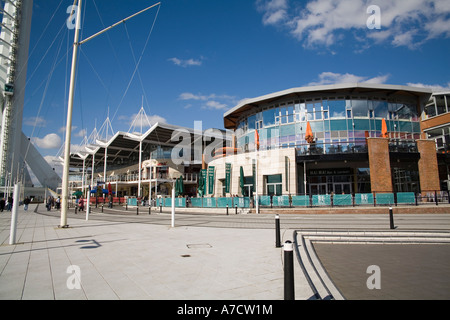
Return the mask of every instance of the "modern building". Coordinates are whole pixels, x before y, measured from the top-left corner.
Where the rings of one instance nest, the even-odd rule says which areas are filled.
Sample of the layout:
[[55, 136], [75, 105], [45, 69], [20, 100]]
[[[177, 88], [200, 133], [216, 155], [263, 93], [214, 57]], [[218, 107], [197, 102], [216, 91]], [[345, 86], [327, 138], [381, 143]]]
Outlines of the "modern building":
[[438, 164], [441, 186], [441, 190], [450, 190], [450, 171], [449, 167], [450, 163], [450, 92], [440, 92], [433, 94], [430, 100], [425, 107], [422, 118], [421, 127], [422, 131], [425, 133], [427, 138], [430, 139], [435, 140], [438, 160]]
[[[215, 196], [226, 196], [225, 187], [230, 182], [229, 194], [250, 195], [257, 189], [259, 195], [294, 195], [416, 192], [433, 192], [441, 189], [435, 141], [425, 139], [426, 125], [431, 120], [421, 121], [432, 94], [430, 89], [401, 86], [357, 83], [296, 88], [246, 100], [224, 114], [224, 128], [234, 131], [236, 153], [220, 157], [208, 164], [215, 169]], [[387, 137], [382, 137], [383, 120], [386, 124]], [[308, 125], [312, 134], [311, 140], [307, 141]], [[441, 107], [441, 96], [433, 96]], [[241, 166], [245, 174], [241, 179]], [[259, 140], [258, 152], [255, 142]], [[244, 179], [244, 190], [240, 185]]]
[[215, 146], [221, 147], [226, 146], [227, 137], [224, 130], [202, 130], [201, 124], [193, 129], [162, 123], [156, 123], [145, 132], [139, 132], [133, 131], [112, 133], [112, 136], [106, 138], [95, 130], [86, 144], [80, 147], [78, 151], [71, 154], [70, 165], [70, 191], [82, 190], [86, 193], [89, 188], [93, 189], [99, 187], [106, 190], [110, 187], [116, 197], [157, 198], [171, 195], [175, 180], [182, 177], [185, 195], [196, 196], [198, 187], [200, 170], [205, 166], [204, 150], [213, 150]]
[[[253, 197], [257, 189], [259, 195], [291, 195], [413, 193], [427, 194], [448, 189], [449, 174], [450, 114], [448, 93], [433, 94], [430, 89], [391, 85], [358, 83], [294, 88], [243, 101], [223, 115], [225, 130], [217, 131], [213, 134], [203, 130], [184, 128], [166, 124], [156, 124], [145, 133], [137, 134], [119, 132], [106, 141], [99, 140], [71, 157], [71, 167], [86, 168], [79, 172], [87, 172], [83, 183], [73, 181], [73, 189], [99, 184], [110, 184], [118, 196], [155, 197], [170, 195], [175, 179], [183, 175], [186, 195], [197, 196], [200, 185], [205, 185], [203, 197]], [[177, 149], [186, 138], [188, 149]], [[185, 159], [178, 163], [173, 156]], [[180, 138], [183, 132], [187, 136]]]

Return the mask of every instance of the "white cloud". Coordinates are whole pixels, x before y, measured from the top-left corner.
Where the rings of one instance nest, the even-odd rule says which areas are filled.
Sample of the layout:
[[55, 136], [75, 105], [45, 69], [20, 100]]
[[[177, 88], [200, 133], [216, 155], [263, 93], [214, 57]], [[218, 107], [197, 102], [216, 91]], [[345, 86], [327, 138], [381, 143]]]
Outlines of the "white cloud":
[[363, 76], [360, 76], [348, 73], [344, 74], [329, 72], [324, 72], [319, 75], [319, 81], [314, 82], [310, 82], [308, 85], [310, 86], [325, 85], [345, 83], [358, 83], [365, 82], [363, 83], [381, 84], [386, 82], [390, 75], [384, 75], [371, 78]]
[[87, 134], [87, 130], [85, 129], [80, 130], [79, 132], [75, 133], [76, 138], [77, 137], [81, 137], [84, 138]]
[[420, 83], [407, 83], [408, 86], [423, 88], [427, 88], [432, 89], [433, 92], [443, 92], [450, 91], [450, 81], [449, 83], [448, 81], [447, 86], [444, 86], [436, 84], [432, 85]]
[[[217, 110], [225, 110], [229, 109], [229, 104], [236, 104], [237, 102], [236, 97], [228, 95], [221, 95], [213, 94], [207, 95], [199, 94], [195, 94], [188, 92], [180, 94], [179, 100], [188, 101], [198, 101], [205, 102], [201, 106], [202, 109]], [[193, 104], [188, 104], [189, 108], [191, 108]]]
[[157, 123], [167, 123], [167, 120], [165, 118], [158, 115], [154, 115], [150, 116], [142, 114], [136, 114], [138, 113], [128, 116], [126, 115], [120, 116], [119, 115], [118, 120], [122, 121], [127, 125], [131, 127], [132, 125], [135, 130], [140, 129], [141, 124], [142, 122], [142, 125], [143, 129], [147, 130], [152, 126]]
[[57, 149], [61, 146], [62, 142], [62, 140], [57, 134], [53, 133], [49, 134], [43, 138], [32, 138], [32, 143], [36, 145], [38, 147], [44, 149]]
[[226, 104], [220, 103], [221, 102], [211, 100], [210, 102], [209, 100], [203, 108], [207, 109], [218, 110], [224, 110], [228, 109], [228, 106]]
[[29, 117], [23, 119], [23, 124], [27, 126], [38, 127], [45, 127], [47, 126], [47, 122], [44, 118], [40, 117]]
[[190, 58], [192, 59], [189, 59], [185, 60], [174, 57], [167, 60], [170, 61], [174, 64], [174, 65], [183, 67], [196, 66], [201, 66], [202, 64], [202, 60], [200, 59], [198, 60]]
[[287, 13], [288, 5], [287, 0], [272, 0], [268, 1], [258, 0], [257, 5], [259, 11], [264, 12], [263, 21], [264, 25], [274, 25], [283, 21], [287, 18]]
[[[306, 3], [284, 0], [256, 0], [257, 9], [263, 14], [262, 21], [263, 25], [270, 25], [285, 29], [295, 38], [304, 43], [305, 47], [314, 48], [318, 46], [330, 47], [342, 41], [345, 37], [352, 36], [356, 39], [358, 43], [363, 42], [364, 46], [375, 41], [375, 43], [388, 42], [394, 46], [406, 46], [411, 49], [417, 48], [428, 40], [441, 37], [450, 38], [450, 0], [393, 0], [389, 1], [371, 0], [311, 0]], [[367, 21], [372, 14], [367, 13], [367, 8], [371, 5], [376, 5], [380, 7], [381, 13], [381, 30], [371, 30], [367, 28]]]

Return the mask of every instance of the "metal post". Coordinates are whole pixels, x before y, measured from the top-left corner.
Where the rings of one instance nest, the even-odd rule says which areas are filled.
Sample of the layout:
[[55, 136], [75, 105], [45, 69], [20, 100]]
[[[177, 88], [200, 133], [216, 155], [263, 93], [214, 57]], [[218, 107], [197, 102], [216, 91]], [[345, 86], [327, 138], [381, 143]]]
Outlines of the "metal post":
[[284, 300], [295, 300], [294, 279], [294, 275], [293, 252], [293, 243], [289, 240], [285, 242], [284, 247]]
[[[151, 203], [149, 206], [149, 210], [147, 211], [149, 211], [149, 215], [151, 215]], [[150, 201], [151, 201], [151, 200], [150, 199]]]
[[275, 220], [276, 238], [276, 248], [280, 248], [282, 247], [281, 243], [280, 234], [280, 218], [278, 214], [275, 216]]
[[137, 206], [136, 211], [136, 215], [139, 215], [139, 206]]
[[235, 213], [237, 216], [237, 204], [235, 204]]
[[229, 206], [227, 203], [226, 208], [226, 215], [229, 215]]
[[12, 245], [16, 244], [16, 232], [17, 228], [18, 212], [19, 202], [20, 186], [21, 185], [17, 184], [14, 186], [13, 201], [12, 214], [10, 232], [10, 237], [9, 244]]
[[175, 226], [175, 189], [173, 185], [172, 190], [172, 200], [171, 207], [172, 205], [171, 222], [171, 227], [174, 228]]
[[79, 37], [81, 25], [82, 0], [78, 0], [78, 8], [73, 49], [73, 53], [71, 70], [70, 83], [66, 128], [65, 135], [66, 133], [65, 144], [63, 173], [62, 182], [62, 204], [60, 226], [61, 228], [67, 227], [67, 215], [69, 195], [69, 176], [70, 154], [72, 124], [72, 117], [74, 101], [75, 85], [75, 81], [77, 65], [79, 42]]
[[394, 222], [393, 214], [393, 210], [391, 206], [389, 209], [390, 224], [390, 228], [391, 230], [395, 229]]
[[90, 190], [88, 190], [87, 200], [86, 215], [86, 221], [90, 220], [89, 219], [90, 207]]

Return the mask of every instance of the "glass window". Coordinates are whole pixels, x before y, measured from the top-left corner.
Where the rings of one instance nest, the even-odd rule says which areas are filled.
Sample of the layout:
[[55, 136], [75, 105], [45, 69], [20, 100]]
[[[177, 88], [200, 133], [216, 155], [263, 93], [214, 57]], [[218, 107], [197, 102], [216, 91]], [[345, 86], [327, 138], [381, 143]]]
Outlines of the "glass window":
[[330, 114], [330, 118], [345, 118], [345, 101], [339, 100], [329, 100], [328, 103], [329, 110]]
[[395, 114], [397, 115], [398, 119], [411, 119], [411, 117], [413, 117], [415, 112], [414, 111], [413, 106], [404, 104], [396, 104], [397, 108]]
[[288, 120], [287, 118], [288, 123], [290, 123], [294, 122], [294, 107], [293, 105], [289, 105], [287, 108], [287, 114]]
[[432, 104], [431, 104], [427, 106], [426, 105], [425, 111], [428, 116], [428, 117], [432, 117], [436, 116], [436, 108], [434, 103]]
[[254, 130], [256, 126], [256, 115], [251, 115], [253, 116], [248, 117], [248, 130]]
[[352, 108], [353, 116], [356, 117], [367, 117], [368, 109], [368, 107], [367, 100], [352, 100]]
[[283, 124], [287, 123], [287, 109], [285, 105], [286, 104], [281, 104], [279, 108], [280, 112], [280, 123]]
[[383, 101], [372, 101], [375, 117], [380, 118], [385, 118], [385, 120], [388, 116], [388, 106], [387, 102]]
[[315, 119], [317, 120], [321, 120], [322, 118], [322, 106], [320, 102], [316, 102], [314, 105], [315, 111]]
[[307, 103], [306, 107], [307, 109], [307, 119], [308, 121], [313, 120], [314, 120], [314, 104], [310, 103]]
[[436, 96], [435, 99], [436, 99], [437, 115], [443, 114], [447, 112], [445, 103], [445, 99], [444, 96]]
[[263, 123], [264, 127], [276, 125], [275, 124], [276, 113], [278, 113], [278, 108], [272, 108], [262, 112], [263, 119]]
[[295, 108], [296, 108], [295, 111], [297, 115], [297, 119], [295, 119], [299, 122], [305, 122], [306, 120], [306, 107], [304, 103], [299, 103], [301, 104], [297, 104]]
[[351, 110], [347, 110], [347, 118], [351, 119], [352, 117], [352, 111]]
[[280, 174], [278, 175], [271, 175], [267, 176], [267, 183], [282, 183], [282, 175]]

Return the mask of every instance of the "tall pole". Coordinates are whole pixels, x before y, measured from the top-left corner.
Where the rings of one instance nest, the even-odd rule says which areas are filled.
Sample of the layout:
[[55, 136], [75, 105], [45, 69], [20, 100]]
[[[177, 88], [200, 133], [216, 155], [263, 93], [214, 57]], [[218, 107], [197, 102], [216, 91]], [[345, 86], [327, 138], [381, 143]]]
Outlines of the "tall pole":
[[175, 182], [173, 184], [172, 191], [172, 195], [171, 212], [171, 227], [174, 228], [175, 226]]
[[75, 34], [73, 50], [73, 54], [71, 72], [68, 106], [66, 129], [65, 147], [64, 158], [63, 176], [62, 183], [62, 201], [61, 216], [60, 227], [64, 228], [68, 227], [67, 222], [67, 217], [69, 194], [68, 195], [69, 179], [70, 149], [71, 141], [72, 120], [73, 106], [75, 87], [75, 79], [76, 73], [78, 52], [79, 42], [79, 37], [81, 26], [81, 12], [82, 0], [78, 0], [78, 6], [76, 22]]

